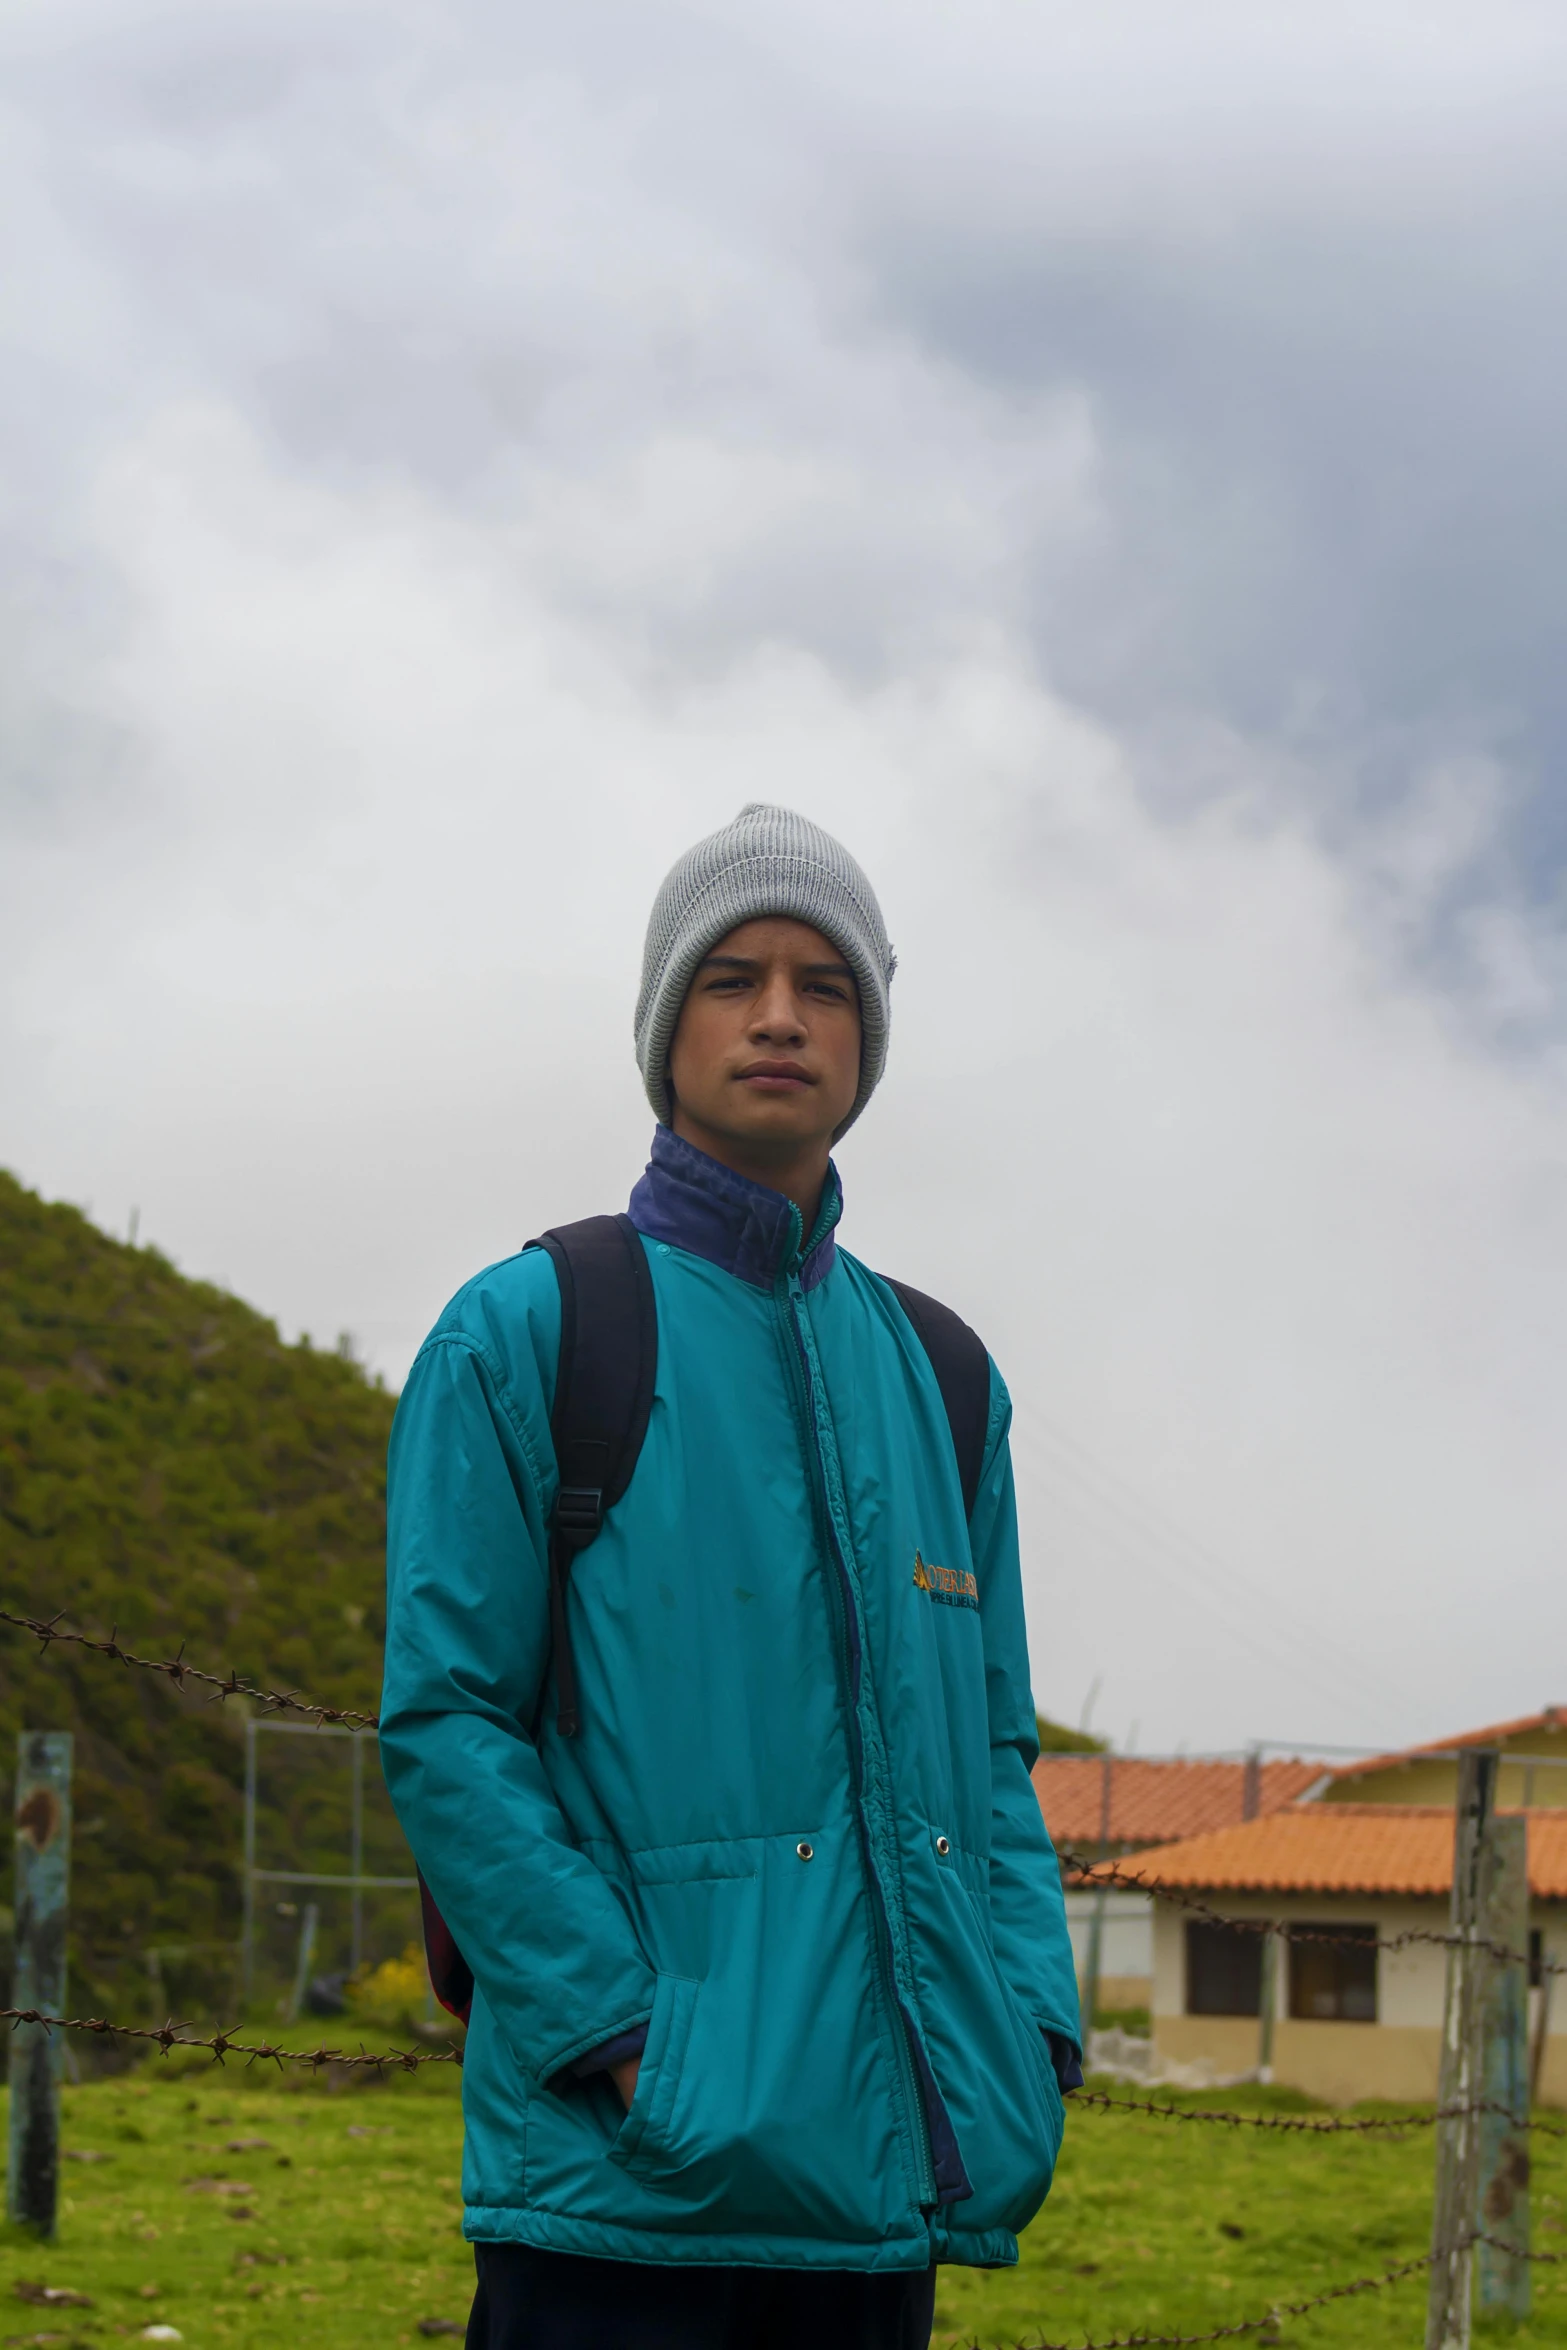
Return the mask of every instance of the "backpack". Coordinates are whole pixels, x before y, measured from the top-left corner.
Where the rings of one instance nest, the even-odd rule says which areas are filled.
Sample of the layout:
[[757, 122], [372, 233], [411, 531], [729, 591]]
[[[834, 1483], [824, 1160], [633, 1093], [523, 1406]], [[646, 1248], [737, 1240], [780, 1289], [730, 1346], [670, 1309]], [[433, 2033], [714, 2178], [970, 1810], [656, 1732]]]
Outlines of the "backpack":
[[[551, 1427], [560, 1481], [549, 1530], [549, 1619], [558, 1733], [567, 1739], [579, 1734], [580, 1717], [567, 1605], [570, 1572], [630, 1483], [646, 1435], [657, 1369], [658, 1325], [651, 1273], [640, 1235], [628, 1215], [596, 1216], [548, 1231], [528, 1247], [543, 1247], [555, 1264], [561, 1303], [560, 1346]], [[888, 1280], [931, 1363], [951, 1430], [966, 1514], [971, 1516], [982, 1471], [990, 1400], [989, 1357], [982, 1340], [949, 1307], [903, 1283]], [[473, 1992], [473, 1976], [420, 1874], [419, 1885], [430, 1979], [439, 2002], [466, 2024]]]

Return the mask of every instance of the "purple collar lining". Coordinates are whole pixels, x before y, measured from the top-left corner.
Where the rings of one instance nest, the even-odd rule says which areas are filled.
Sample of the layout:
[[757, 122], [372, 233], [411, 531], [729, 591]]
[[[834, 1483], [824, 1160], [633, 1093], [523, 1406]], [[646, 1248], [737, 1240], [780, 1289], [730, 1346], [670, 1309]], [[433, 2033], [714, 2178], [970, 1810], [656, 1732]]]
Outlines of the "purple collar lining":
[[[795, 1250], [801, 1245], [799, 1212], [786, 1197], [740, 1176], [661, 1125], [655, 1131], [649, 1165], [629, 1198], [629, 1218], [640, 1232], [701, 1257], [753, 1286], [771, 1290], [779, 1274], [790, 1269]], [[841, 1213], [842, 1193], [836, 1168], [831, 1163], [813, 1244], [797, 1269], [803, 1289], [811, 1290], [831, 1271], [836, 1255], [834, 1229]]]

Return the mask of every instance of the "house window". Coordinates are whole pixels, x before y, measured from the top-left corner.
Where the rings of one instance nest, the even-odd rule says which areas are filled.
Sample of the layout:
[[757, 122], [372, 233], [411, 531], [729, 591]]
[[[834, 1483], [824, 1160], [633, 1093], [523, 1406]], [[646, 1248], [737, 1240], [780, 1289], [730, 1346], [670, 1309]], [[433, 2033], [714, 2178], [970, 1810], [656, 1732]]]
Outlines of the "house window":
[[[1370, 1925], [1315, 1924], [1303, 1921], [1294, 1927], [1290, 1945], [1290, 1983], [1289, 2014], [1297, 2020], [1377, 2021], [1377, 1927]], [[1313, 1934], [1332, 1935], [1341, 1939], [1318, 1942], [1293, 1938]]]
[[1527, 1980], [1529, 1990], [1541, 1989], [1544, 1979], [1543, 1929], [1534, 1928], [1529, 1930]]
[[1262, 1935], [1191, 1921], [1186, 1924], [1186, 2012], [1195, 2015], [1228, 2015], [1257, 2017], [1260, 2011]]

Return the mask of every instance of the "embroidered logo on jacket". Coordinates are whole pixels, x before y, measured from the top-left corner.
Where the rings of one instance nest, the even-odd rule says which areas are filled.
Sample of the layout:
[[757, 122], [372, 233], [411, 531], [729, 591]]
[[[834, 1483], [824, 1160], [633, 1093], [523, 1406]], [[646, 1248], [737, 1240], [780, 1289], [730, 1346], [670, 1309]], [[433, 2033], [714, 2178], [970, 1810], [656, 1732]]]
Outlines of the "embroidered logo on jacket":
[[916, 1548], [913, 1576], [914, 1586], [926, 1592], [936, 1603], [974, 1609], [978, 1607], [977, 1582], [972, 1572], [951, 1570], [938, 1564], [925, 1562]]

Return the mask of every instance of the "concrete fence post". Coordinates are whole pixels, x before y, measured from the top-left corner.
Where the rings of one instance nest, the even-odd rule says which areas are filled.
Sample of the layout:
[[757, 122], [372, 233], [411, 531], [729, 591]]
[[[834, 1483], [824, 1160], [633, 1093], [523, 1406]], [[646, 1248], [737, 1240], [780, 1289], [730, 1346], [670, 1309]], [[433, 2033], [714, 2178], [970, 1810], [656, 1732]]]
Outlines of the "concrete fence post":
[[[1483, 1957], [1481, 2099], [1491, 2109], [1480, 2116], [1476, 2222], [1480, 2232], [1527, 2255], [1530, 2245], [1529, 2149], [1528, 1948], [1529, 1901], [1526, 1822], [1522, 1817], [1493, 1818], [1486, 1850], [1484, 1930], [1487, 1941], [1514, 1953], [1512, 1964], [1488, 1952]], [[1481, 2310], [1504, 2310], [1520, 2320], [1530, 2316], [1531, 2268], [1527, 2257], [1513, 2257], [1485, 2241], [1478, 2246], [1478, 2297]]]
[[1469, 2110], [1481, 2097], [1484, 1972], [1479, 1944], [1484, 1937], [1489, 1835], [1494, 1812], [1498, 1757], [1495, 1751], [1470, 1750], [1461, 1753], [1458, 1770], [1450, 1928], [1455, 1940], [1449, 1949], [1438, 2096], [1441, 2109], [1455, 2109], [1437, 2127], [1432, 2252], [1425, 2350], [1468, 2350], [1471, 2336], [1471, 2286], [1480, 2143], [1479, 2117]]
[[[64, 2012], [71, 1828], [72, 1735], [24, 1731], [19, 1734], [15, 1808], [15, 1953], [12, 2005], [58, 2015]], [[56, 2232], [59, 2161], [60, 2080], [65, 2058], [65, 2033], [22, 2022], [11, 2033], [9, 2063], [8, 2215], [50, 2239]]]

